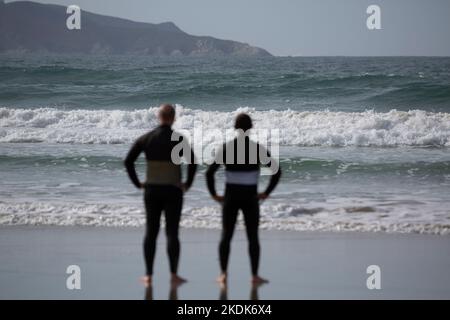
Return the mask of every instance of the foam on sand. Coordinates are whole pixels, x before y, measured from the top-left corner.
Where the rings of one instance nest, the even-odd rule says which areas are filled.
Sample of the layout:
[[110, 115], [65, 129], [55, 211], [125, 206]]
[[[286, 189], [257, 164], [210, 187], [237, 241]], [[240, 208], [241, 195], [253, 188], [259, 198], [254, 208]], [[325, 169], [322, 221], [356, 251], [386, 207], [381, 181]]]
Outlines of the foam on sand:
[[[331, 207], [314, 207], [298, 205], [272, 204], [262, 206], [260, 228], [270, 230], [313, 231], [348, 231], [402, 233], [414, 233], [450, 235], [450, 215], [440, 212], [424, 215], [416, 215], [398, 210], [381, 210], [374, 206], [353, 206], [349, 204]], [[135, 227], [143, 226], [145, 222], [145, 216], [142, 207], [123, 204], [82, 204], [38, 202], [8, 203], [1, 202], [0, 207], [0, 225], [45, 225], [76, 226]], [[189, 228], [221, 229], [221, 216], [219, 206], [187, 207], [183, 212], [181, 226]], [[431, 210], [425, 209], [426, 213]], [[240, 226], [244, 225], [241, 220]]]

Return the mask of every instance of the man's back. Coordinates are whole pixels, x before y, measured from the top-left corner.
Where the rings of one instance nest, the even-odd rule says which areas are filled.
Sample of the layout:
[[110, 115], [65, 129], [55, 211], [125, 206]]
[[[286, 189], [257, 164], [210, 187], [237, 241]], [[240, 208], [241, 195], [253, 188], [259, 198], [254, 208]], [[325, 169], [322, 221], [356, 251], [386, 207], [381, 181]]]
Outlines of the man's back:
[[227, 171], [259, 171], [263, 159], [270, 157], [266, 149], [256, 142], [252, 140], [247, 136], [243, 138], [236, 138], [224, 144], [218, 156], [217, 160], [222, 161]]
[[[252, 193], [256, 193], [260, 172], [260, 167], [265, 166], [272, 167], [274, 159], [272, 159], [270, 154], [266, 148], [258, 143], [253, 141], [248, 136], [236, 138], [224, 144], [216, 156], [215, 162], [210, 165], [206, 175], [208, 189], [212, 196], [216, 195], [214, 174], [222, 163], [225, 167], [226, 184], [239, 185], [245, 189], [249, 187]], [[273, 170], [269, 185], [265, 191], [266, 194], [270, 194], [277, 184], [279, 180], [281, 172], [276, 164], [277, 170]]]
[[[142, 151], [144, 152], [147, 160], [147, 175], [146, 184], [163, 185], [181, 185], [181, 168], [178, 162], [174, 162], [172, 158], [172, 152], [174, 147], [183, 141], [183, 136], [179, 135], [177, 140], [172, 138], [177, 136], [169, 125], [161, 125], [153, 130], [137, 139], [137, 140], [129, 152], [125, 161], [125, 165], [131, 180], [138, 187], [140, 187], [138, 178], [135, 173], [134, 163]], [[196, 168], [195, 164], [191, 163], [188, 169], [188, 176], [186, 184], [189, 188], [193, 180]], [[194, 159], [191, 149], [191, 159]]]
[[172, 141], [172, 137], [173, 131], [171, 127], [167, 125], [161, 125], [156, 128], [148, 133], [140, 137], [136, 142], [142, 144], [142, 149], [145, 154], [147, 161], [155, 160], [158, 161], [171, 161], [171, 156], [172, 150], [175, 145], [179, 143], [178, 141]]

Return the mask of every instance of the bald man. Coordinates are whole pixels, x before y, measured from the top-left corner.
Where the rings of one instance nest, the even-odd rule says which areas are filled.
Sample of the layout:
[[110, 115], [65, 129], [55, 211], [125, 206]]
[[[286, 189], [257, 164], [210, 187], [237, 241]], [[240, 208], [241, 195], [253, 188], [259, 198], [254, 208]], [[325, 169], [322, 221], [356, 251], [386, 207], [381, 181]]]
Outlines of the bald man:
[[[183, 193], [189, 189], [193, 182], [196, 170], [195, 158], [193, 152], [181, 135], [177, 135], [179, 139], [174, 141], [172, 137], [174, 132], [172, 126], [175, 120], [175, 108], [169, 104], [162, 104], [158, 112], [159, 126], [141, 137], [134, 143], [125, 160], [125, 166], [132, 182], [138, 189], [144, 189], [144, 199], [146, 211], [146, 234], [144, 240], [144, 254], [146, 266], [146, 276], [142, 277], [146, 286], [150, 286], [152, 282], [153, 268], [157, 237], [159, 232], [161, 215], [164, 210], [166, 224], [167, 244], [172, 284], [180, 284], [186, 281], [177, 274], [180, 249], [178, 233], [183, 201]], [[188, 173], [186, 182], [182, 183], [181, 167], [178, 161], [172, 161], [172, 149], [181, 142], [185, 144], [184, 151], [188, 150], [190, 155], [180, 155], [189, 157]], [[135, 169], [135, 162], [143, 151], [147, 161], [147, 175], [145, 184], [140, 182]]]

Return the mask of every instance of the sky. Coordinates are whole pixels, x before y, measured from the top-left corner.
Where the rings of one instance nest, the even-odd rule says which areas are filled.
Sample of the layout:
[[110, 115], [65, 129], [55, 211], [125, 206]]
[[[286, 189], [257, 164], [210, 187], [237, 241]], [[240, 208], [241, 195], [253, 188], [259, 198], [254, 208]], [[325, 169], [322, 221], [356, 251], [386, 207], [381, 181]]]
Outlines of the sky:
[[[406, 56], [450, 56], [450, 0], [258, 0], [36, 0], [35, 2], [65, 5], [76, 4], [83, 10], [137, 21], [156, 23], [169, 21], [173, 22], [184, 31], [193, 35], [205, 35], [248, 43], [265, 49], [274, 55], [285, 56]], [[366, 21], [369, 16], [366, 12], [368, 5], [379, 5], [381, 12], [381, 30], [371, 30], [367, 28]]]

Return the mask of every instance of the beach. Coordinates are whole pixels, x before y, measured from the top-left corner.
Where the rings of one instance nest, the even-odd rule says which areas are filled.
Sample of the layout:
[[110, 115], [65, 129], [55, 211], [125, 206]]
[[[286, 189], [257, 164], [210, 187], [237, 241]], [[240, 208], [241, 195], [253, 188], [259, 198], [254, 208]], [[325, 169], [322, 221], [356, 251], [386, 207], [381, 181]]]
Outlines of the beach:
[[[450, 256], [448, 252], [449, 236], [348, 232], [319, 232], [261, 231], [262, 254], [261, 261], [261, 274], [269, 279], [270, 283], [259, 288], [256, 293], [259, 299], [450, 299]], [[68, 226], [0, 226], [0, 299], [145, 299], [146, 291], [139, 279], [143, 274], [144, 268], [141, 243], [144, 229], [131, 227], [116, 228]], [[220, 232], [216, 230], [182, 228], [181, 233], [182, 249], [179, 273], [190, 281], [177, 289], [177, 299], [202, 299], [215, 300], [224, 297], [215, 281], [218, 271], [217, 245]], [[230, 276], [227, 294], [228, 299], [245, 299], [256, 298], [251, 289], [247, 244], [243, 230], [238, 230], [233, 241], [230, 262]], [[170, 291], [164, 231], [161, 230], [157, 251], [152, 299], [165, 299], [174, 298]], [[81, 270], [81, 290], [68, 290], [66, 286], [66, 268], [70, 265], [78, 265]], [[381, 270], [381, 289], [367, 290], [366, 281], [369, 276], [365, 269], [370, 265], [378, 265]]]
[[[279, 162], [282, 172], [280, 183], [267, 200], [261, 203], [260, 218], [262, 253], [260, 274], [272, 281], [257, 291], [260, 299], [450, 299], [449, 253], [450, 217], [450, 116], [449, 109], [450, 57], [265, 57], [250, 59], [235, 57], [170, 57], [61, 54], [2, 54], [0, 61], [0, 299], [142, 299], [147, 295], [139, 279], [144, 273], [142, 246], [145, 216], [142, 191], [130, 183], [123, 162], [134, 140], [158, 126], [157, 112], [160, 103], [172, 103], [176, 109], [176, 120], [172, 128], [186, 136], [200, 161], [193, 185], [185, 195], [181, 224], [182, 254], [179, 274], [191, 280], [177, 290], [178, 299], [218, 299], [221, 293], [215, 279], [219, 271], [217, 249], [221, 225], [221, 210], [206, 188], [205, 173], [214, 148], [231, 138], [235, 117], [244, 111], [253, 119], [252, 138], [264, 144]], [[251, 291], [249, 261], [241, 217], [232, 247], [228, 299], [248, 299], [257, 293]], [[154, 299], [168, 299], [170, 291], [164, 233], [161, 229], [155, 268]], [[81, 267], [81, 290], [68, 290], [66, 268], [72, 265]], [[367, 267], [380, 266], [381, 290], [367, 288]], [[146, 162], [142, 155], [135, 164], [140, 181], [145, 180]], [[225, 177], [223, 166], [216, 175], [217, 192], [223, 194]], [[262, 170], [258, 185], [260, 192], [266, 188], [270, 176]]]
[[[449, 1], [436, 1], [431, 7], [423, 1], [320, 1], [213, 2], [165, 1], [85, 1], [70, 5], [64, 0], [0, 1], [0, 300], [269, 300], [294, 300], [290, 307], [274, 310], [302, 315], [306, 312], [295, 300], [408, 300], [425, 299], [450, 300], [450, 82]], [[178, 316], [192, 316], [188, 302], [172, 303], [161, 303], [165, 316], [171, 316], [167, 305], [180, 305]], [[329, 309], [334, 315], [356, 313], [343, 305]], [[327, 310], [314, 306], [315, 315]], [[178, 230], [182, 249], [179, 258]]]

